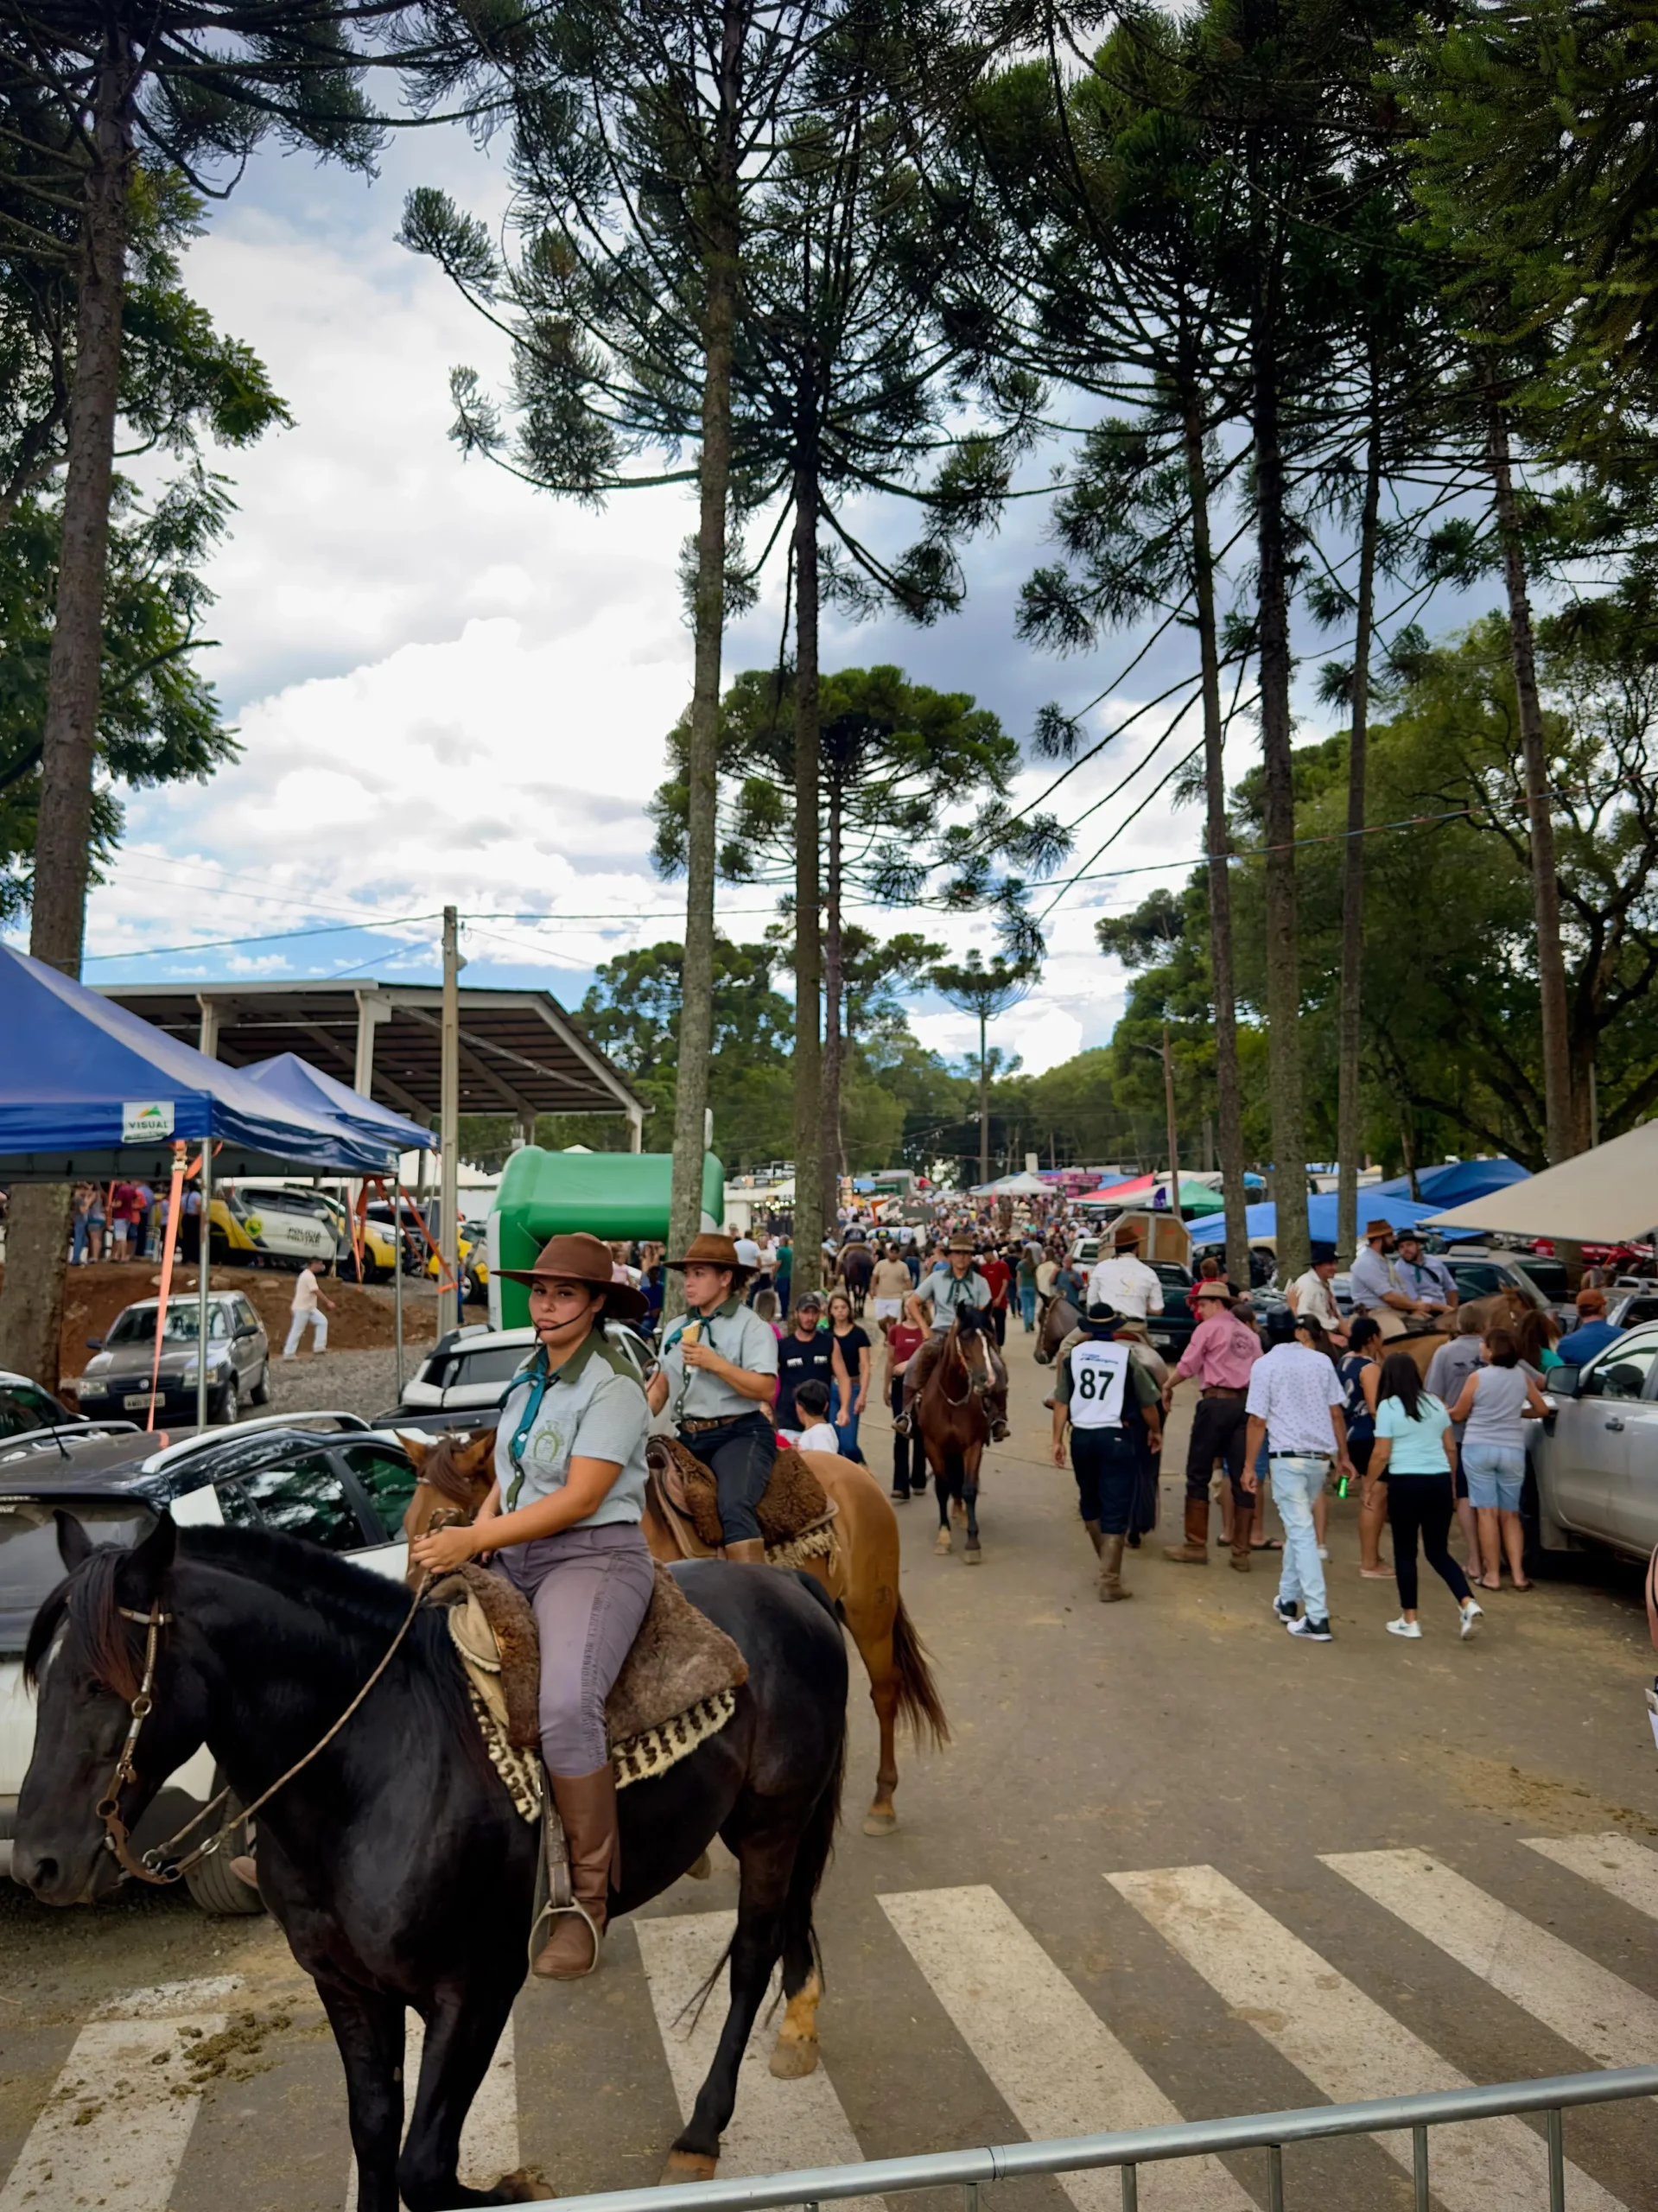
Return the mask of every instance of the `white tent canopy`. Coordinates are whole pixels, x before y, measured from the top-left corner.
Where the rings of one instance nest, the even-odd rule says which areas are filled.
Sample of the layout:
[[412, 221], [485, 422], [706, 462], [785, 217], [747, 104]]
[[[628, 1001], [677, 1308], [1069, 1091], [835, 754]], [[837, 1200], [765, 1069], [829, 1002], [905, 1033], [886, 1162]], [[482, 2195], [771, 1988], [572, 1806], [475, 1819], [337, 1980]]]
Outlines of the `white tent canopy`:
[[1654, 1121], [1551, 1168], [1428, 1219], [1431, 1225], [1612, 1244], [1647, 1234], [1658, 1225], [1658, 1121]]
[[1053, 1186], [1045, 1182], [1037, 1175], [1026, 1172], [1020, 1172], [970, 1189], [969, 1195], [981, 1197], [1054, 1196], [1058, 1194]]

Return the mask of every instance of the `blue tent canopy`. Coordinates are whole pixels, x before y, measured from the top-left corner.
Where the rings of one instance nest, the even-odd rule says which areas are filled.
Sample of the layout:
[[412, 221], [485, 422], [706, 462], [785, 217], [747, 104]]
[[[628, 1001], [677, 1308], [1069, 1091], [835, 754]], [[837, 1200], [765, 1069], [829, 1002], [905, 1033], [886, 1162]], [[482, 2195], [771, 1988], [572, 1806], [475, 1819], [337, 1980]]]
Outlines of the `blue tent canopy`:
[[45, 964], [0, 944], [0, 1034], [7, 1045], [0, 1075], [0, 1180], [56, 1182], [117, 1175], [149, 1180], [166, 1179], [175, 1140], [217, 1141], [214, 1179], [305, 1168], [357, 1175], [384, 1173], [397, 1148], [391, 1139], [357, 1134], [291, 1103]]
[[401, 1151], [436, 1148], [436, 1138], [430, 1129], [383, 1106], [344, 1084], [295, 1053], [285, 1053], [244, 1066], [238, 1072], [285, 1105], [295, 1107], [314, 1118], [340, 1127], [350, 1134]]
[[[1359, 1193], [1361, 1225], [1369, 1218], [1385, 1218], [1396, 1230], [1413, 1226], [1438, 1211], [1435, 1205], [1379, 1195], [1375, 1186], [1363, 1186]], [[1337, 1197], [1331, 1192], [1310, 1198], [1308, 1206], [1309, 1234], [1311, 1240], [1335, 1244], [1337, 1232]], [[1252, 1243], [1276, 1236], [1276, 1208], [1269, 1201], [1246, 1208], [1246, 1233]], [[1224, 1216], [1217, 1212], [1187, 1224], [1192, 1243], [1223, 1243], [1225, 1235]], [[1472, 1237], [1482, 1233], [1472, 1230], [1447, 1233]]]

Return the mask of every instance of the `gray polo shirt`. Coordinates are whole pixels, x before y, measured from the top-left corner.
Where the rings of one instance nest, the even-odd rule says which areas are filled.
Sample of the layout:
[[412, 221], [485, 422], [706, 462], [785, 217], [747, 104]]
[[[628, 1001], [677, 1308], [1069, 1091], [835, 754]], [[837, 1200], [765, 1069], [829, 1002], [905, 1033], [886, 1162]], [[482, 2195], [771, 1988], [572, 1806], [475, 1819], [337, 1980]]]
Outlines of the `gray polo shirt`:
[[1401, 1285], [1411, 1298], [1418, 1301], [1449, 1303], [1457, 1297], [1455, 1280], [1444, 1262], [1431, 1255], [1424, 1255], [1420, 1260], [1413, 1262], [1397, 1256], [1394, 1263]]
[[756, 1374], [775, 1377], [778, 1371], [778, 1342], [770, 1325], [739, 1299], [731, 1299], [708, 1318], [689, 1313], [673, 1324], [660, 1356], [659, 1367], [669, 1379], [668, 1413], [676, 1424], [683, 1419], [735, 1418], [766, 1409], [767, 1402], [746, 1396], [723, 1378], [708, 1370], [686, 1367], [681, 1339], [688, 1325], [701, 1322], [700, 1341], [734, 1365]]
[[1363, 1310], [1382, 1307], [1389, 1294], [1410, 1295], [1399, 1275], [1396, 1261], [1369, 1246], [1355, 1258], [1350, 1272], [1350, 1290], [1354, 1303]]
[[620, 1471], [595, 1510], [575, 1527], [639, 1521], [647, 1485], [645, 1447], [651, 1419], [643, 1390], [625, 1357], [595, 1328], [560, 1369], [552, 1370], [537, 1402], [539, 1356], [514, 1380], [500, 1408], [494, 1466], [505, 1511], [550, 1496], [566, 1485], [571, 1459], [577, 1456], [618, 1463]]
[[984, 1278], [971, 1270], [959, 1281], [946, 1265], [935, 1269], [922, 1281], [915, 1295], [931, 1305], [931, 1326], [935, 1332], [945, 1332], [951, 1326], [958, 1311], [967, 1308], [987, 1308], [991, 1304], [991, 1292]]

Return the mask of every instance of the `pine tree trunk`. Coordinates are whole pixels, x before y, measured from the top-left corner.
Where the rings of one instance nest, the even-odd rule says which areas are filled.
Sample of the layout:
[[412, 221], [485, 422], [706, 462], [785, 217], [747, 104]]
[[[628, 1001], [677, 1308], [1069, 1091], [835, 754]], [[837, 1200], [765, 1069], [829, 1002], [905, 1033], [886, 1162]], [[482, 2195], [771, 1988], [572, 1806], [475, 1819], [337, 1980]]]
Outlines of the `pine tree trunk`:
[[1238, 1054], [1230, 880], [1226, 857], [1229, 849], [1213, 558], [1202, 415], [1197, 392], [1188, 390], [1185, 407], [1184, 446], [1191, 522], [1194, 592], [1199, 648], [1204, 727], [1210, 967], [1216, 1048], [1216, 1077], [1220, 1161], [1226, 1224], [1226, 1266], [1229, 1280], [1241, 1287], [1249, 1281], [1241, 1076]]
[[1350, 722], [1346, 845], [1343, 862], [1342, 943], [1338, 1032], [1337, 1163], [1337, 1252], [1345, 1265], [1356, 1252], [1358, 1239], [1358, 1173], [1363, 1131], [1361, 1076], [1363, 949], [1369, 661], [1374, 626], [1374, 601], [1381, 473], [1381, 423], [1379, 404], [1374, 408], [1367, 450], [1365, 486], [1361, 518], [1360, 557]]
[[989, 1136], [988, 1097], [989, 1077], [988, 1062], [987, 1016], [980, 1012], [981, 1050], [979, 1058], [979, 1100], [980, 1148], [979, 1179], [981, 1185], [989, 1180]]
[[[82, 958], [100, 689], [103, 610], [122, 345], [122, 316], [131, 162], [129, 51], [124, 35], [112, 32], [105, 46], [94, 93], [92, 158], [86, 171], [63, 527], [44, 724], [29, 950], [33, 957], [78, 979]], [[5, 1281], [0, 1292], [0, 1365], [28, 1374], [51, 1389], [57, 1388], [72, 1190], [56, 1184], [16, 1188], [9, 1216]]]
[[1507, 424], [1493, 391], [1488, 410], [1488, 450], [1502, 558], [1526, 785], [1540, 988], [1547, 1152], [1551, 1164], [1568, 1159], [1579, 1148], [1573, 1114], [1567, 992], [1546, 745], [1535, 669], [1534, 645], [1524, 551], [1515, 497]]
[[[675, 1101], [670, 1251], [683, 1254], [701, 1228], [712, 1032], [718, 737], [731, 445], [731, 390], [740, 234], [738, 204], [738, 120], [740, 111], [744, 16], [734, 3], [724, 15], [715, 171], [705, 241], [703, 321], [704, 377], [700, 431], [697, 566], [694, 607], [694, 682], [688, 762], [687, 900]], [[665, 1315], [683, 1310], [683, 1278], [673, 1269], [666, 1275]]]
[[1305, 1270], [1309, 1257], [1299, 993], [1290, 690], [1291, 674], [1282, 455], [1280, 440], [1277, 340], [1278, 273], [1274, 252], [1261, 276], [1253, 346], [1254, 414], [1258, 550], [1260, 717], [1263, 760], [1269, 1095], [1271, 1105], [1278, 1273], [1284, 1281]]
[[818, 650], [817, 486], [815, 467], [806, 460], [797, 468], [795, 551], [797, 609], [795, 699], [796, 725], [795, 1026], [794, 1089], [795, 1173], [793, 1293], [822, 1287], [824, 1224], [823, 1058], [819, 1025], [823, 970], [820, 863], [820, 790], [821, 757]]
[[823, 952], [823, 1154], [826, 1219], [838, 1204], [838, 1179], [844, 1171], [842, 1094], [844, 1058], [843, 1017], [842, 859], [843, 779], [839, 768], [831, 768], [829, 787], [827, 861]]

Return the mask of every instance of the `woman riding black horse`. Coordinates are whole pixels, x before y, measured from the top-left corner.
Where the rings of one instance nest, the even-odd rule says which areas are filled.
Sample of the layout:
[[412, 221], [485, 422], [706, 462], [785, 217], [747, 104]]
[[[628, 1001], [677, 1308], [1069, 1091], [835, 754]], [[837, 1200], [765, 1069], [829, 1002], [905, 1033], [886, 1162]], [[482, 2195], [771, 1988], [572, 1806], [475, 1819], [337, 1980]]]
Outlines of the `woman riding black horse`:
[[568, 1838], [575, 1909], [555, 1913], [549, 1939], [532, 1961], [535, 1974], [554, 1979], [576, 1979], [597, 1967], [617, 1849], [617, 1805], [603, 1707], [651, 1603], [654, 1568], [640, 1526], [645, 1495], [648, 1408], [632, 1364], [604, 1336], [605, 1314], [636, 1320], [645, 1308], [642, 1294], [613, 1280], [612, 1254], [597, 1237], [576, 1233], [552, 1238], [529, 1270], [501, 1270], [505, 1279], [527, 1283], [538, 1349], [504, 1400], [496, 1432], [495, 1484], [473, 1523], [420, 1536], [410, 1547], [414, 1565], [441, 1573], [486, 1554], [534, 1606], [540, 1638], [540, 1740], [551, 1792]]
[[681, 1442], [714, 1473], [726, 1559], [741, 1563], [764, 1563], [765, 1548], [756, 1510], [767, 1488], [778, 1451], [772, 1414], [778, 1370], [778, 1344], [771, 1328], [743, 1300], [750, 1270], [741, 1264], [731, 1237], [707, 1232], [696, 1237], [683, 1258], [665, 1263], [683, 1274], [688, 1311], [666, 1335], [657, 1374], [648, 1387], [652, 1414], [667, 1405]]

